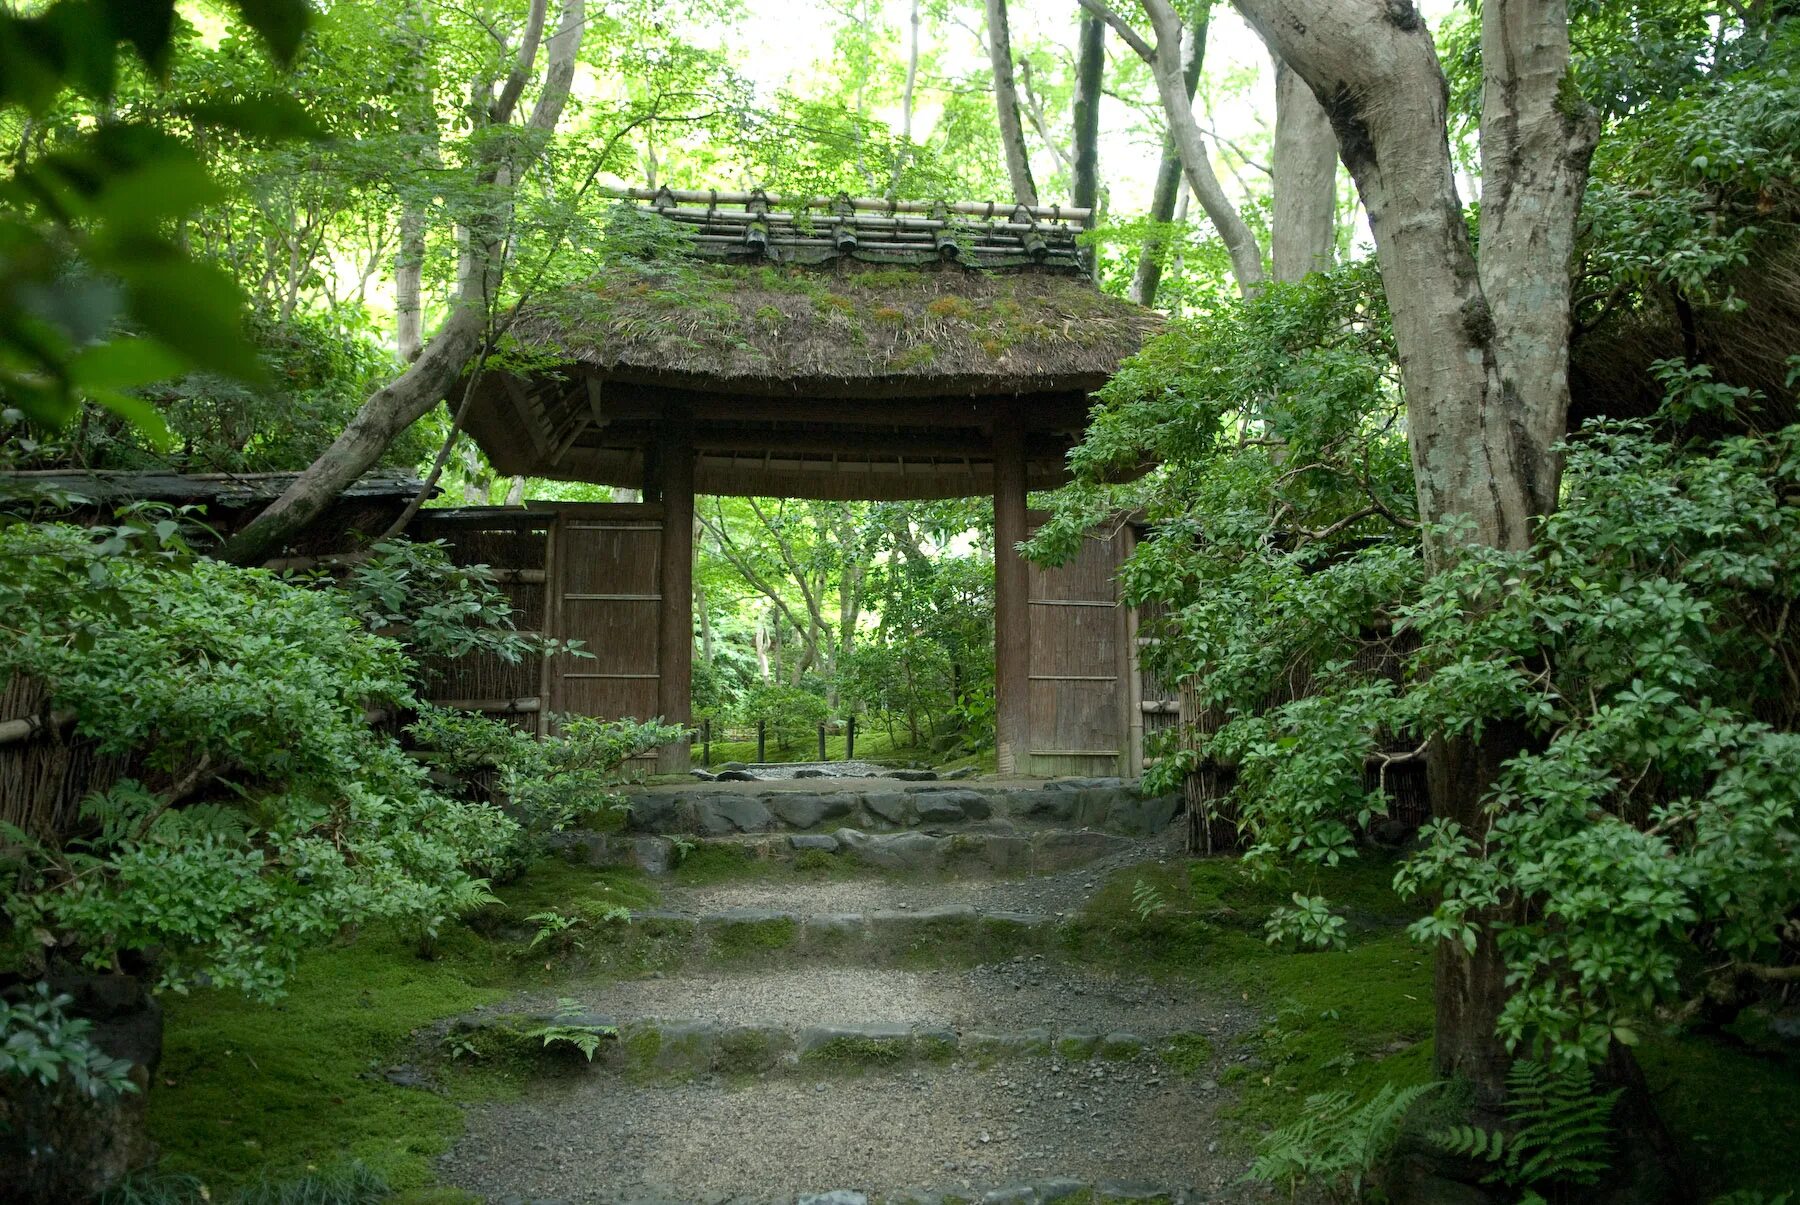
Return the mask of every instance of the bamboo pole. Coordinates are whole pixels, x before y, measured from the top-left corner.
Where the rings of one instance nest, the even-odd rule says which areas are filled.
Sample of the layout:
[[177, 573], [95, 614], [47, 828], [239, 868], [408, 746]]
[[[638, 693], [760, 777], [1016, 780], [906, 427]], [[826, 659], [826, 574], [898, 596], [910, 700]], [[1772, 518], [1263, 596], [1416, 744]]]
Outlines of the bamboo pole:
[[[992, 217], [1009, 216], [1023, 208], [1030, 216], [1084, 222], [1091, 221], [1095, 212], [1090, 208], [1059, 205], [1020, 206], [1003, 202], [970, 202], [906, 201], [864, 197], [847, 199], [851, 210], [893, 213], [931, 213], [940, 209], [948, 212]], [[651, 189], [639, 187], [609, 187], [595, 189], [603, 195], [615, 198], [656, 202], [665, 197], [679, 203], [697, 203], [709, 205], [767, 205], [771, 217], [777, 210], [803, 208], [829, 209], [842, 203], [839, 198], [828, 197], [798, 198], [744, 191]]]

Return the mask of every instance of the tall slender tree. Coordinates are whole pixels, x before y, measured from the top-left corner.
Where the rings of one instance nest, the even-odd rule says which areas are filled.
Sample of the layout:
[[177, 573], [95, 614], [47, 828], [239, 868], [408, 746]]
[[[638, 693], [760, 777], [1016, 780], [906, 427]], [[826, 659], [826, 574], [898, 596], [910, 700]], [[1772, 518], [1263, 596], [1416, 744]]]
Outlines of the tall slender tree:
[[[1153, 305], [1161, 282], [1167, 241], [1159, 229], [1175, 219], [1178, 200], [1183, 189], [1184, 175], [1181, 154], [1172, 133], [1165, 133], [1148, 216], [1153, 226], [1143, 243], [1128, 294], [1131, 300], [1146, 306]], [[1182, 72], [1186, 102], [1190, 107], [1203, 69], [1211, 6], [1210, 0], [1198, 0], [1193, 7], [1183, 45], [1184, 58]]]
[[[496, 203], [470, 233], [451, 312], [435, 336], [405, 371], [369, 397], [335, 442], [268, 507], [224, 546], [223, 556], [239, 563], [256, 563], [272, 555], [346, 487], [377, 461], [394, 437], [438, 404], [494, 337], [494, 319], [504, 275], [510, 195], [541, 155], [542, 147], [559, 122], [570, 91], [586, 19], [586, 0], [562, 0], [557, 28], [548, 40], [537, 102], [523, 124], [527, 138], [487, 137], [480, 142], [487, 157], [479, 182], [496, 196]], [[535, 74], [546, 23], [548, 0], [533, 0], [512, 67], [496, 94], [484, 86], [471, 107], [478, 125], [496, 132], [513, 124], [521, 99]]]
[[1073, 102], [1073, 173], [1071, 201], [1078, 208], [1095, 208], [1099, 197], [1099, 164], [1098, 160], [1099, 114], [1105, 63], [1105, 24], [1099, 17], [1083, 10], [1080, 18], [1075, 92]]
[[987, 38], [992, 68], [995, 104], [1002, 149], [1015, 202], [1025, 205], [1037, 205], [1038, 196], [1030, 165], [1028, 147], [1025, 140], [1012, 51], [1006, 0], [986, 0]]

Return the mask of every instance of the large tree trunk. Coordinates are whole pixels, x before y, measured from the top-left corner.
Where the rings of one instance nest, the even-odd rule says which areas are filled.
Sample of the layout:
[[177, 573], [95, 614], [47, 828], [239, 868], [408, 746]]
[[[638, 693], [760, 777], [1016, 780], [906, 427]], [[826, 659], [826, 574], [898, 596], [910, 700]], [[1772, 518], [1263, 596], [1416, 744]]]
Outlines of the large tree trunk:
[[1277, 57], [1275, 61], [1277, 104], [1272, 166], [1274, 185], [1271, 236], [1271, 256], [1274, 279], [1294, 282], [1315, 271], [1327, 271], [1332, 266], [1335, 242], [1337, 146], [1328, 117], [1304, 81]]
[[[1559, 86], [1569, 64], [1565, 6], [1548, 0], [1489, 0], [1484, 6], [1484, 193], [1481, 261], [1477, 264], [1454, 183], [1446, 126], [1447, 87], [1425, 21], [1403, 0], [1236, 0], [1275, 54], [1303, 77], [1325, 109], [1370, 217], [1396, 337], [1421, 516], [1429, 523], [1458, 522], [1462, 539], [1503, 548], [1525, 548], [1533, 537], [1533, 521], [1554, 506], [1559, 468], [1550, 449], [1566, 425], [1570, 263], [1576, 218], [1596, 131], [1591, 117], [1560, 100]], [[1472, 956], [1450, 941], [1439, 945], [1437, 1058], [1440, 1074], [1468, 1077], [1483, 1100], [1498, 1100], [1508, 1057], [1494, 1034], [1505, 974], [1492, 941], [1483, 939]], [[1492, 731], [1484, 741], [1434, 741], [1430, 762], [1435, 812], [1481, 833], [1488, 822], [1481, 805], [1512, 742]], [[1439, 565], [1456, 552], [1455, 541], [1434, 541], [1427, 554]]]
[[1039, 200], [1031, 172], [1020, 112], [1005, 0], [986, 0], [988, 38], [998, 123], [1003, 152], [1015, 203], [1035, 206]]
[[1083, 10], [1080, 20], [1075, 94], [1073, 100], [1073, 164], [1071, 198], [1074, 207], [1091, 209], [1097, 206], [1099, 194], [1098, 144], [1099, 112], [1105, 62], [1104, 45], [1105, 23], [1098, 17]]
[[[1151, 222], [1165, 225], [1173, 220], [1184, 179], [1181, 155], [1171, 135], [1165, 134], [1149, 215]], [[1160, 235], [1152, 232], [1145, 240], [1128, 294], [1132, 301], [1145, 306], [1153, 305], [1163, 272], [1167, 241]], [[1203, 69], [1210, 11], [1210, 4], [1195, 4], [1193, 17], [1184, 41], [1183, 83], [1189, 109]]]
[[[252, 564], [268, 558], [379, 459], [394, 438], [443, 399], [489, 338], [489, 320], [499, 287], [503, 255], [497, 230], [492, 239], [483, 240], [477, 270], [464, 272], [451, 314], [437, 335], [398, 379], [370, 396], [339, 438], [251, 523], [226, 543], [220, 555], [238, 564]], [[568, 96], [586, 17], [584, 0], [563, 0], [557, 31], [549, 41], [546, 67], [538, 101], [526, 125], [545, 136], [554, 130]], [[548, 0], [534, 0], [516, 65], [486, 114], [493, 126], [510, 122], [535, 60]], [[488, 182], [512, 184], [521, 179], [528, 164], [496, 164], [486, 176]]]

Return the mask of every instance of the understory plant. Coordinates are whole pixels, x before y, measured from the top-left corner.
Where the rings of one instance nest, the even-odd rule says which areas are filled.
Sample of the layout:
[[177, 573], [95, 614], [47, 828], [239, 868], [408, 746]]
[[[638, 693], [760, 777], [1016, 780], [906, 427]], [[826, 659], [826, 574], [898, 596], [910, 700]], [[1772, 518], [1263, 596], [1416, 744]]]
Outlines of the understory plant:
[[42, 684], [48, 713], [68, 716], [68, 735], [101, 758], [121, 759], [127, 774], [85, 798], [76, 816], [29, 813], [12, 817], [3, 831], [7, 962], [31, 976], [54, 958], [110, 970], [148, 957], [158, 986], [181, 991], [199, 982], [277, 997], [300, 952], [353, 924], [391, 920], [427, 938], [445, 921], [489, 899], [484, 877], [513, 841], [517, 826], [493, 806], [449, 798], [432, 788], [422, 767], [368, 721], [368, 712], [414, 707], [410, 662], [397, 642], [369, 633], [335, 593], [197, 557], [183, 544], [176, 519], [137, 513], [100, 529], [20, 522], [0, 527], [0, 680], [17, 675]]
[[467, 779], [492, 774], [494, 798], [521, 826], [523, 835], [533, 838], [564, 829], [578, 820], [603, 826], [625, 807], [618, 790], [622, 769], [630, 759], [686, 737], [685, 728], [656, 721], [608, 720], [572, 715], [551, 716], [551, 733], [541, 739], [517, 726], [472, 713], [421, 704], [408, 734], [420, 747], [433, 753], [439, 767]]
[[1425, 1095], [1441, 1086], [1435, 1082], [1401, 1087], [1386, 1083], [1366, 1100], [1359, 1102], [1349, 1091], [1337, 1090], [1308, 1096], [1301, 1118], [1268, 1134], [1258, 1143], [1256, 1155], [1244, 1178], [1286, 1188], [1292, 1198], [1305, 1186], [1319, 1187], [1337, 1201], [1354, 1202], [1362, 1199], [1364, 1182], [1396, 1140], [1408, 1111]]

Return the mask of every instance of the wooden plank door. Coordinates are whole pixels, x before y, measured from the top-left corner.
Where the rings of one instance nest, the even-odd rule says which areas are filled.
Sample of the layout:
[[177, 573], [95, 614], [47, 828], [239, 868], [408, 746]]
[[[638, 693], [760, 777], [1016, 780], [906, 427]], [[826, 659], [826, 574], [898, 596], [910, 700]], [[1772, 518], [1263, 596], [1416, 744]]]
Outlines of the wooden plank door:
[[[1129, 536], [1122, 530], [1101, 529], [1089, 534], [1079, 554], [1065, 565], [1049, 569], [1033, 565], [1028, 569], [1030, 630], [1029, 721], [1028, 772], [1038, 775], [1122, 775], [1134, 772], [1129, 747], [1133, 727], [1126, 712], [1134, 693], [1126, 611], [1119, 603], [1115, 578]], [[1033, 528], [1043, 516], [1033, 514]]]
[[661, 557], [662, 520], [640, 505], [562, 507], [553, 534], [549, 574], [553, 584], [551, 634], [563, 640], [580, 640], [586, 657], [562, 653], [549, 660], [547, 691], [553, 711], [609, 719], [647, 719], [657, 714], [660, 669]]

